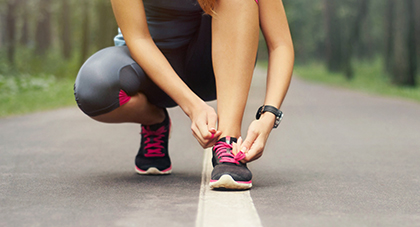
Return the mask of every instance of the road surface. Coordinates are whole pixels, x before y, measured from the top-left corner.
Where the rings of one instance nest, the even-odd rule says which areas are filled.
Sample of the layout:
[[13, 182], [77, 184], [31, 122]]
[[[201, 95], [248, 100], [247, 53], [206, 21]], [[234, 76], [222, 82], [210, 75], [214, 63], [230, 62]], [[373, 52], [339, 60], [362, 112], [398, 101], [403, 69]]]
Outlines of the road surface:
[[[189, 120], [179, 108], [170, 109], [173, 127], [170, 143], [170, 154], [173, 165], [173, 174], [169, 176], [139, 176], [134, 171], [134, 160], [140, 141], [139, 126], [132, 124], [104, 124], [91, 120], [75, 107], [0, 119], [0, 226], [214, 226], [218, 219], [213, 212], [223, 211], [227, 219], [218, 218], [225, 227], [249, 218], [263, 226], [420, 226], [420, 104], [393, 98], [378, 97], [348, 90], [309, 83], [294, 78], [286, 100], [282, 108], [285, 116], [279, 128], [272, 131], [263, 158], [249, 165], [254, 175], [254, 187], [249, 191], [237, 193], [238, 197], [231, 192], [206, 193], [201, 181], [206, 173], [203, 164], [205, 153], [191, 134]], [[244, 135], [264, 97], [264, 72], [257, 67], [244, 120]], [[249, 213], [240, 213], [249, 204]], [[231, 210], [232, 215], [227, 215], [223, 209]], [[208, 204], [215, 201], [222, 201], [215, 205]]]

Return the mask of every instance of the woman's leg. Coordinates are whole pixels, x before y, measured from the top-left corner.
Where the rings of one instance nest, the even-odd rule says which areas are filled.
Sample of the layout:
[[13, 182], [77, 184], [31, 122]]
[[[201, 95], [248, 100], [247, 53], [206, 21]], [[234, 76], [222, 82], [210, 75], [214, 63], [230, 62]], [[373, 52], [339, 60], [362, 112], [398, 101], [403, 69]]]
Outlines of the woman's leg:
[[230, 136], [238, 138], [241, 133], [241, 127], [242, 119], [251, 83], [258, 45], [259, 31], [259, 25], [258, 6], [254, 0], [218, 0], [215, 9], [217, 14], [213, 16], [212, 25], [212, 48], [213, 64], [216, 81], [217, 93], [217, 102], [219, 122], [219, 129], [222, 133], [221, 137]]
[[[110, 123], [118, 123], [129, 122], [150, 125], [162, 122], [165, 118], [164, 109], [150, 103], [144, 94], [139, 92], [142, 83], [150, 83], [142, 71], [130, 56], [127, 47], [112, 47], [101, 50], [88, 59], [79, 72], [75, 85], [75, 97], [80, 108], [89, 116], [98, 121]], [[152, 93], [156, 91], [152, 90], [147, 92]]]
[[244, 110], [247, 100], [255, 64], [259, 34], [259, 27], [258, 6], [254, 0], [218, 0], [215, 9], [216, 15], [213, 16], [212, 25], [212, 51], [214, 71], [216, 80], [217, 98], [219, 125], [219, 130], [222, 131], [221, 139], [213, 148], [213, 164], [214, 168], [211, 174], [210, 184], [210, 188], [244, 189], [248, 189], [252, 187], [252, 174], [245, 164], [240, 163], [241, 155], [232, 155], [231, 150], [227, 144], [230, 145], [237, 140], [229, 137], [239, 138], [241, 131], [241, 127]]
[[123, 122], [137, 123], [147, 125], [151, 125], [159, 123], [164, 120], [165, 116], [163, 109], [151, 104], [143, 93], [138, 93], [130, 98], [128, 102], [117, 108], [108, 113], [102, 114], [98, 116], [92, 116], [92, 118], [98, 121], [108, 123], [125, 123]]
[[[75, 96], [78, 104], [82, 111], [92, 118], [101, 122], [114, 123], [130, 122], [142, 124], [141, 131], [142, 137], [139, 150], [135, 159], [135, 170], [140, 174], [169, 174], [171, 171], [171, 163], [168, 152], [168, 142], [171, 123], [167, 112], [163, 107], [172, 105], [167, 96], [151, 82], [140, 67], [134, 61], [130, 56], [127, 47], [110, 47], [98, 52], [88, 59], [79, 72], [75, 85]], [[151, 103], [146, 96], [158, 101], [155, 103], [164, 106], [160, 107]]]

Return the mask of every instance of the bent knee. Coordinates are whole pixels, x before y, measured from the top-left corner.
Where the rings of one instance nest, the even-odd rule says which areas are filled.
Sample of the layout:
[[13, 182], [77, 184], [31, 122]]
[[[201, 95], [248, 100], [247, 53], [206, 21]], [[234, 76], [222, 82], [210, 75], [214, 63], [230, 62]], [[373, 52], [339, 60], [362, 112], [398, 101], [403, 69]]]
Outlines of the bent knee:
[[[88, 59], [81, 68], [76, 79], [74, 90], [76, 101], [80, 109], [89, 116], [97, 116], [101, 114], [107, 113], [117, 108], [130, 100], [130, 95], [134, 95], [137, 91], [138, 87], [138, 79], [133, 68], [130, 72], [130, 65], [134, 62], [129, 55], [127, 48], [115, 47], [111, 47], [98, 52]], [[127, 90], [122, 86], [122, 82], [130, 85], [126, 85]], [[119, 75], [123, 72], [124, 76]]]
[[117, 83], [104, 79], [97, 73], [89, 73], [82, 69], [81, 70], [77, 77], [74, 87], [74, 93], [76, 101], [80, 109], [86, 114], [90, 116], [96, 116], [105, 113], [109, 112], [119, 107], [119, 87]]

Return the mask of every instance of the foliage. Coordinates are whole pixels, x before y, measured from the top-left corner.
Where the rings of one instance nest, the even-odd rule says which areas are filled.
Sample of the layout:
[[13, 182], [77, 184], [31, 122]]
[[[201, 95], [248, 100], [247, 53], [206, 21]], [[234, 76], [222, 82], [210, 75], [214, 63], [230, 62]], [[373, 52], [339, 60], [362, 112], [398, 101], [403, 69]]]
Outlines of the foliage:
[[[402, 81], [401, 85], [408, 85], [415, 86], [415, 73], [420, 59], [414, 55], [420, 56], [420, 17], [416, 12], [420, 12], [420, 1], [412, 0], [315, 0], [311, 1], [303, 0], [295, 0], [291, 1], [284, 1], [293, 38], [296, 54], [296, 62], [301, 63], [310, 62], [315, 59], [320, 60], [328, 66], [329, 71], [344, 72], [350, 80], [353, 69], [351, 62], [355, 59], [371, 60], [378, 55], [387, 59], [382, 67], [388, 69], [383, 75], [392, 75], [395, 81]], [[399, 55], [394, 57], [394, 53]]]
[[15, 54], [16, 59], [14, 65], [9, 64], [5, 56], [5, 52], [0, 52], [0, 74], [10, 76], [18, 76], [25, 75], [23, 76], [32, 75], [34, 76], [46, 74], [52, 75], [58, 78], [74, 78], [77, 73], [80, 66], [79, 63], [79, 55], [73, 54], [71, 58], [67, 60], [63, 59], [60, 52], [56, 50], [52, 49], [47, 52], [42, 56], [38, 56], [33, 54], [33, 49], [29, 48], [22, 47], [18, 47]]
[[[377, 57], [371, 61], [359, 61], [355, 62], [355, 77], [350, 81], [346, 79], [339, 73], [328, 72], [325, 65], [320, 62], [313, 62], [306, 64], [299, 64], [295, 66], [294, 73], [300, 78], [318, 83], [327, 84], [361, 91], [369, 93], [387, 96], [406, 98], [420, 102], [420, 89], [406, 86], [396, 86], [391, 83], [391, 78], [385, 75], [382, 65], [383, 65], [383, 61], [381, 58]], [[420, 78], [420, 74], [416, 77]]]
[[[328, 83], [340, 81], [348, 86], [362, 89], [373, 80], [376, 85], [382, 84], [382, 90], [395, 90], [392, 83], [396, 83], [409, 93], [414, 90], [404, 88], [408, 84], [415, 87], [417, 79], [414, 75], [420, 71], [417, 66], [420, 62], [420, 14], [415, 12], [420, 12], [420, 0], [285, 0], [284, 2], [294, 43], [297, 69], [304, 77], [311, 78], [305, 70], [312, 70], [313, 77], [318, 74], [317, 80], [324, 80]], [[0, 0], [0, 76], [2, 83], [0, 91], [1, 111], [11, 113], [13, 108], [18, 112], [25, 112], [14, 103], [19, 103], [18, 98], [32, 98], [30, 92], [34, 93], [33, 97], [40, 97], [68, 90], [69, 94], [61, 94], [54, 97], [71, 97], [72, 80], [73, 82], [81, 65], [87, 57], [100, 49], [113, 44], [113, 37], [116, 33], [117, 27], [109, 0], [63, 0], [59, 1], [45, 0]], [[261, 35], [258, 60], [267, 60], [267, 51], [263, 37]], [[13, 103], [14, 108], [5, 107], [4, 103]], [[38, 87], [39, 80], [48, 87]], [[381, 90], [372, 86], [368, 86], [374, 90]], [[362, 3], [369, 3], [365, 8]], [[368, 64], [363, 62], [374, 62], [374, 64]], [[50, 100], [47, 105], [55, 102]], [[373, 71], [368, 72], [370, 66]], [[334, 69], [338, 73], [331, 73]], [[53, 90], [62, 86], [60, 90]], [[50, 85], [55, 82], [57, 86]], [[365, 74], [370, 76], [360, 77]]]
[[26, 74], [27, 75], [13, 76], [14, 77], [0, 75], [0, 117], [19, 114], [22, 114], [36, 111], [45, 110], [71, 105], [75, 105], [75, 103], [72, 90], [74, 81], [68, 78], [64, 79], [58, 79], [51, 75], [42, 75], [34, 76]]

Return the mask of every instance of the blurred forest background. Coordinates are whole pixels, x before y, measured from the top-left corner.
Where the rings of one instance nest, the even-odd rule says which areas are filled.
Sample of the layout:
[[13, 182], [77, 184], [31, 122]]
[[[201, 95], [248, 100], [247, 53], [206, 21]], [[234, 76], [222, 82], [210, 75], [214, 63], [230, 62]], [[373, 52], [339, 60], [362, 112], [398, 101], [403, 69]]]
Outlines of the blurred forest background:
[[[403, 87], [418, 90], [420, 54], [420, 0], [284, 0], [295, 46], [297, 72], [309, 78], [313, 75], [320, 74], [324, 77], [339, 78], [344, 81], [349, 81], [371, 77], [393, 87]], [[45, 91], [52, 93], [55, 88], [59, 94], [52, 95], [68, 97], [51, 106], [69, 103], [72, 95], [69, 87], [82, 63], [92, 54], [102, 48], [113, 45], [113, 38], [117, 32], [117, 26], [112, 11], [109, 0], [0, 0], [0, 116], [19, 108], [16, 95], [28, 90], [39, 90], [39, 94], [45, 96]], [[261, 38], [259, 61], [264, 62], [267, 57], [263, 38]], [[28, 94], [29, 102], [34, 102], [36, 95]], [[14, 104], [7, 108], [4, 103]], [[58, 86], [61, 82], [63, 87]]]
[[48, 0], [0, 0], [0, 29], [1, 33], [0, 38], [0, 74], [5, 75], [28, 74], [52, 74], [57, 77], [75, 77], [79, 67], [89, 55], [102, 48], [113, 45], [113, 38], [116, 34], [117, 27], [109, 0], [62, 0], [58, 1]]

